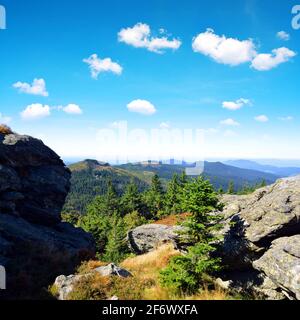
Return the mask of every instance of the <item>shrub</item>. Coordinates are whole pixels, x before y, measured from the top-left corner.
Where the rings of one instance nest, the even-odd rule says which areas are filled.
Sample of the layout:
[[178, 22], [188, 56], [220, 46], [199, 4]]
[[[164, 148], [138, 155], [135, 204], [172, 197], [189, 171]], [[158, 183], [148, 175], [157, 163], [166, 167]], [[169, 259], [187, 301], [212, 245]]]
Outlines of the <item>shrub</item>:
[[11, 134], [13, 133], [11, 129], [7, 125], [3, 124], [0, 124], [0, 134], [5, 134], [3, 135]]

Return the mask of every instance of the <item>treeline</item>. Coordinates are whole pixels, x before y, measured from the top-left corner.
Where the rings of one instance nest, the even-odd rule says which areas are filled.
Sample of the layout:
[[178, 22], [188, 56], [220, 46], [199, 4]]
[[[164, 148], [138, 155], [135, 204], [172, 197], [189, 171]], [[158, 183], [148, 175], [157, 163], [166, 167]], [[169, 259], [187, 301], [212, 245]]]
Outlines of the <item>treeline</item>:
[[96, 196], [87, 207], [85, 215], [83, 215], [72, 212], [62, 214], [64, 220], [82, 228], [86, 231], [92, 234], [96, 242], [98, 255], [101, 260], [119, 262], [129, 253], [125, 241], [126, 235], [128, 231], [140, 225], [154, 221], [171, 214], [178, 214], [183, 212], [182, 198], [187, 188], [189, 181], [184, 172], [179, 177], [176, 173], [169, 183], [166, 190], [163, 189], [162, 183], [158, 175], [154, 175], [149, 189], [143, 192], [139, 191], [138, 187], [132, 180], [127, 186], [124, 193], [121, 196], [117, 191], [113, 183], [109, 180], [106, 194]]

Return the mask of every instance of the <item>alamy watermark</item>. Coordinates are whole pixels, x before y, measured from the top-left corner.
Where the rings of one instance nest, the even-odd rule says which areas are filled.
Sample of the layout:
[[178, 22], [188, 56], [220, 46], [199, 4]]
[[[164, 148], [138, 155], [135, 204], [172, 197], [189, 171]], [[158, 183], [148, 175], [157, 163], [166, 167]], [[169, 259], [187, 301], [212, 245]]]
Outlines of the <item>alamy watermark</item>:
[[129, 163], [140, 162], [146, 165], [168, 164], [184, 164], [186, 168], [186, 174], [193, 176], [202, 175], [204, 168], [204, 130], [200, 129], [161, 128], [142, 129], [138, 128], [129, 128], [128, 121], [120, 121], [113, 124], [106, 128], [98, 130], [96, 138], [97, 142], [97, 147], [95, 150], [97, 158], [109, 162], [113, 161], [117, 163]]
[[292, 20], [292, 28], [296, 30], [299, 30], [300, 28], [300, 5], [295, 5], [292, 9], [292, 14], [295, 15]]
[[0, 290], [5, 290], [6, 288], [6, 271], [4, 267], [0, 265]]
[[4, 30], [5, 28], [6, 30], [6, 10], [4, 6], [0, 5], [0, 29]]

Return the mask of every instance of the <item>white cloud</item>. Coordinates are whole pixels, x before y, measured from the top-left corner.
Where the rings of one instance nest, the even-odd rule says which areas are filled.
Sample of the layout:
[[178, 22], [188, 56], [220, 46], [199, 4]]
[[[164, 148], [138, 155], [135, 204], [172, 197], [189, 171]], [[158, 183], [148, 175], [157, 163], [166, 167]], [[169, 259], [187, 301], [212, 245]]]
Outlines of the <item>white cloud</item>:
[[228, 119], [222, 120], [220, 123], [220, 124], [230, 126], [239, 126], [240, 124], [236, 121], [230, 118]]
[[223, 35], [223, 36], [216, 35], [212, 29], [207, 29], [206, 32], [198, 34], [196, 37], [194, 37], [192, 45], [194, 52], [198, 52], [210, 57], [214, 60], [219, 63], [225, 64], [233, 66], [239, 65], [246, 62], [250, 62], [256, 55], [255, 45], [251, 39], [241, 41], [237, 39], [227, 38]]
[[[119, 42], [122, 42], [137, 48], [145, 48], [150, 51], [157, 53], [163, 53], [167, 49], [171, 49], [175, 50], [179, 49], [181, 45], [181, 41], [175, 38], [170, 40], [166, 37], [151, 37], [151, 30], [149, 25], [142, 23], [138, 23], [131, 28], [125, 28], [121, 30], [118, 34], [118, 38]], [[165, 29], [160, 29], [160, 33], [165, 33]]]
[[259, 122], [263, 122], [262, 123], [270, 121], [269, 120], [269, 118], [265, 115], [260, 115], [256, 117], [255, 116], [255, 120]]
[[291, 116], [286, 116], [284, 117], [279, 117], [278, 119], [282, 121], [291, 121], [295, 119]]
[[146, 100], [142, 100], [138, 99], [131, 102], [127, 105], [127, 107], [130, 112], [134, 112], [139, 113], [145, 115], [152, 115], [156, 113], [156, 109], [154, 105], [148, 101]]
[[290, 40], [290, 34], [286, 33], [288, 32], [283, 31], [279, 31], [277, 34], [277, 37], [282, 40], [286, 41]]
[[68, 104], [68, 105], [62, 108], [62, 109], [65, 113], [79, 115], [83, 113], [83, 112], [79, 106], [75, 104]]
[[235, 101], [225, 101], [222, 103], [222, 107], [229, 110], [238, 110], [242, 108], [242, 107], [246, 105], [250, 105], [251, 103], [249, 99], [239, 98], [241, 99], [239, 99]]
[[289, 61], [292, 57], [296, 56], [296, 53], [288, 48], [284, 47], [272, 50], [272, 54], [258, 54], [254, 59], [251, 66], [255, 69], [259, 71], [267, 71], [272, 69], [285, 62]]
[[169, 122], [164, 122], [160, 123], [160, 127], [159, 125], [160, 129], [169, 129], [171, 126]]
[[10, 123], [12, 119], [10, 119], [12, 118], [4, 115], [0, 112], [0, 124], [6, 124]]
[[28, 94], [44, 96], [45, 97], [49, 96], [49, 94], [46, 89], [46, 84], [44, 79], [34, 79], [31, 85], [27, 83], [18, 82], [14, 84], [13, 83], [13, 87], [19, 89], [19, 92]]
[[21, 117], [25, 120], [30, 120], [42, 118], [46, 117], [50, 115], [50, 108], [48, 105], [44, 105], [37, 103], [38, 104], [33, 104], [26, 107], [26, 109], [21, 112]]
[[88, 58], [83, 60], [83, 62], [87, 63], [89, 66], [91, 72], [92, 78], [97, 79], [99, 74], [102, 73], [107, 72], [111, 72], [115, 74], [120, 75], [122, 74], [123, 68], [117, 63], [112, 61], [111, 58], [100, 59], [97, 54], [93, 54]]

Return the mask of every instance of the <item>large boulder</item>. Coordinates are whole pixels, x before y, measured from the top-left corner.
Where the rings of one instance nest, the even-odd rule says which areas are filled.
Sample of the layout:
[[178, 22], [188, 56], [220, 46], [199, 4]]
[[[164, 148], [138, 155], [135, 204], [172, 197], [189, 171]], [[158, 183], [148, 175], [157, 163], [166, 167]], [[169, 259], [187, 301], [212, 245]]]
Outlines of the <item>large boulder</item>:
[[93, 257], [95, 252], [94, 242], [91, 236], [80, 229], [66, 223], [62, 223], [60, 213], [70, 186], [70, 172], [58, 155], [39, 140], [31, 137], [12, 133], [4, 135], [0, 133], [0, 264], [5, 266], [7, 274], [7, 289], [5, 293], [7, 297], [32, 297], [40, 294], [40, 290], [48, 285], [59, 274], [72, 271], [77, 264], [83, 259]]
[[290, 297], [300, 300], [300, 235], [296, 235], [291, 237], [284, 237], [273, 241], [271, 248], [258, 260], [253, 263], [254, 268], [260, 271], [270, 279]]
[[[98, 274], [102, 277], [112, 277], [127, 278], [132, 276], [130, 272], [112, 263], [111, 264], [104, 266], [96, 268], [87, 273], [83, 274], [71, 275], [68, 276], [62, 275], [56, 278], [54, 285], [56, 293], [58, 300], [68, 300], [69, 296], [74, 290], [75, 286], [83, 279], [87, 279], [94, 276]], [[119, 299], [115, 296], [109, 300], [117, 300]]]
[[177, 242], [179, 235], [178, 233], [181, 229], [181, 227], [175, 226], [169, 226], [157, 224], [147, 224], [149, 225], [144, 225], [136, 228], [129, 232], [127, 236], [128, 244], [130, 248], [133, 252], [137, 254], [141, 254], [146, 253], [155, 249], [161, 245], [165, 243], [171, 242], [175, 244]]
[[224, 238], [224, 242], [221, 251], [226, 261], [230, 266], [239, 269], [250, 266], [254, 260], [257, 260], [269, 247], [272, 241], [280, 237], [296, 235], [300, 233], [300, 176], [278, 180], [275, 184], [258, 190], [252, 194], [247, 196], [225, 196], [222, 200], [225, 205], [223, 213], [225, 217], [223, 232]]

